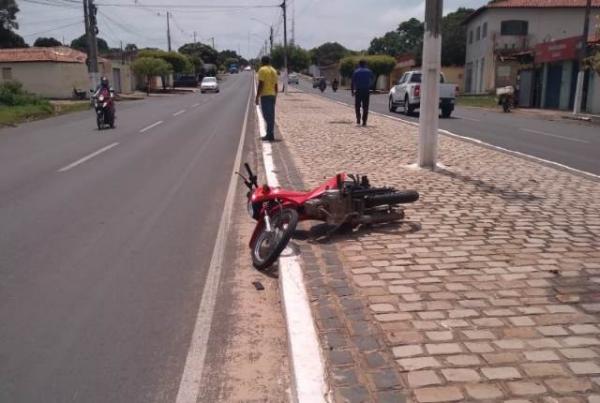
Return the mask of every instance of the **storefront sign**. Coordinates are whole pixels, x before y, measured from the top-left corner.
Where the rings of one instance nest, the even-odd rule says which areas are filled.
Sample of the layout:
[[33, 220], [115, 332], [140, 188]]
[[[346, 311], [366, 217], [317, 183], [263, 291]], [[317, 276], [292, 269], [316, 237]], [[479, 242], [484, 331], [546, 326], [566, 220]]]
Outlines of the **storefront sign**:
[[568, 60], [576, 59], [581, 43], [581, 36], [572, 37], [550, 42], [542, 43], [535, 46], [535, 63], [537, 64], [554, 62]]

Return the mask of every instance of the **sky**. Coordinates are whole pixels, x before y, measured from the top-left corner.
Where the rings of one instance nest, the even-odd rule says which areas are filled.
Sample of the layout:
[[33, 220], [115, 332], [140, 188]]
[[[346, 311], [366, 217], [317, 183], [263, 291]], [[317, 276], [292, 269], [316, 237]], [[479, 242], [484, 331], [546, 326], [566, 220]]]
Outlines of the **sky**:
[[[139, 47], [154, 47], [167, 49], [167, 10], [171, 15], [171, 40], [174, 51], [184, 43], [193, 42], [195, 31], [197, 41], [210, 44], [213, 38], [217, 50], [233, 49], [247, 58], [256, 57], [268, 38], [269, 26], [273, 25], [275, 32], [275, 43], [283, 42], [282, 9], [276, 6], [283, 0], [95, 0], [99, 10], [98, 16], [99, 36], [107, 41], [110, 47], [119, 47], [121, 43], [134, 43]], [[288, 40], [294, 39], [297, 44], [308, 49], [329, 41], [336, 41], [350, 49], [357, 50], [367, 49], [372, 39], [396, 28], [399, 23], [413, 17], [424, 20], [424, 0], [288, 0]], [[31, 45], [38, 36], [52, 36], [67, 44], [84, 32], [82, 0], [16, 0], [20, 10], [17, 16], [19, 26], [18, 33]], [[444, 15], [461, 7], [479, 8], [486, 0], [444, 0]]]

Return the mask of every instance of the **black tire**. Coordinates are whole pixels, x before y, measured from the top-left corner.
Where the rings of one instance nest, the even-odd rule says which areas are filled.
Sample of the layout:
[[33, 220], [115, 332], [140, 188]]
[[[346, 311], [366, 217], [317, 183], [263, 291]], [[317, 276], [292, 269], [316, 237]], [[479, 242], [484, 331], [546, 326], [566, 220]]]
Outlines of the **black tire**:
[[390, 95], [388, 105], [389, 112], [396, 112], [397, 109], [395, 105], [394, 107], [393, 100], [393, 99]]
[[416, 202], [419, 198], [419, 194], [417, 191], [409, 190], [407, 191], [401, 191], [390, 193], [378, 194], [380, 195], [365, 196], [365, 207], [370, 208], [383, 205], [390, 205]]
[[408, 96], [406, 96], [404, 101], [403, 110], [405, 115], [408, 116], [412, 115], [414, 108], [411, 107], [409, 103], [409, 99]]
[[510, 112], [510, 103], [505, 101], [505, 102], [502, 103], [503, 111], [506, 113]]
[[104, 125], [103, 119], [99, 116], [97, 114], [97, 124], [98, 130], [102, 130]]
[[445, 118], [450, 118], [452, 111], [452, 109], [450, 108], [442, 108], [442, 117]]
[[[254, 267], [259, 270], [263, 270], [273, 264], [287, 245], [298, 223], [298, 214], [295, 209], [287, 208], [283, 208], [279, 213], [272, 217], [271, 224], [273, 231], [267, 233], [264, 225], [262, 231], [258, 236], [252, 248], [252, 260]], [[267, 243], [266, 249], [263, 249], [264, 243]]]

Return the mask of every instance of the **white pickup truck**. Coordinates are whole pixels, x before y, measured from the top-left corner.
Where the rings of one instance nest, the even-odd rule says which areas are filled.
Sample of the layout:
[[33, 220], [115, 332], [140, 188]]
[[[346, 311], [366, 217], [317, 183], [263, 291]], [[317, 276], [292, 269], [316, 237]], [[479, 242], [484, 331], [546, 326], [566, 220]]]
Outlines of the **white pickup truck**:
[[[405, 114], [408, 115], [412, 114], [414, 110], [420, 107], [421, 82], [422, 76], [421, 71], [407, 71], [400, 79], [397, 84], [392, 87], [389, 93], [389, 108], [390, 112], [395, 112], [398, 107], [402, 107]], [[440, 96], [439, 106], [443, 118], [449, 118], [454, 108], [456, 93], [456, 84], [446, 84], [444, 74], [440, 74], [439, 92]]]

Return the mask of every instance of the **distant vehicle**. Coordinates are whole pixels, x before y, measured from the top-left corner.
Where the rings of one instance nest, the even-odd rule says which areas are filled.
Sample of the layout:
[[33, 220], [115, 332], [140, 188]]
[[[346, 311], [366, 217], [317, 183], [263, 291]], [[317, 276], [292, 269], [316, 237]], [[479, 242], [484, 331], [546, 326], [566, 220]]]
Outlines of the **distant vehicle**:
[[246, 66], [245, 68], [244, 66], [244, 71], [251, 71], [251, 67], [250, 66]]
[[218, 83], [216, 77], [204, 77], [200, 85], [201, 93], [209, 92], [214, 92], [218, 93], [220, 92]]
[[174, 79], [174, 86], [177, 87], [197, 87], [198, 85], [198, 79], [196, 76], [192, 75], [183, 75], [185, 76], [180, 76]]
[[233, 64], [229, 66], [229, 73], [231, 74], [235, 74], [239, 73], [239, 69], [237, 64]]
[[312, 87], [314, 88], [318, 88], [321, 82], [324, 78], [325, 77], [313, 77]]
[[297, 73], [290, 73], [288, 77], [288, 84], [299, 84], [299, 77]]
[[[411, 115], [414, 111], [420, 107], [420, 99], [422, 74], [421, 71], [407, 71], [401, 78], [395, 86], [393, 86], [389, 93], [389, 108], [390, 112], [394, 112], [398, 107], [403, 106], [403, 112], [407, 115]], [[446, 84], [444, 74], [440, 74], [439, 93], [439, 107], [444, 118], [449, 118], [454, 109], [457, 87], [455, 84]]]

